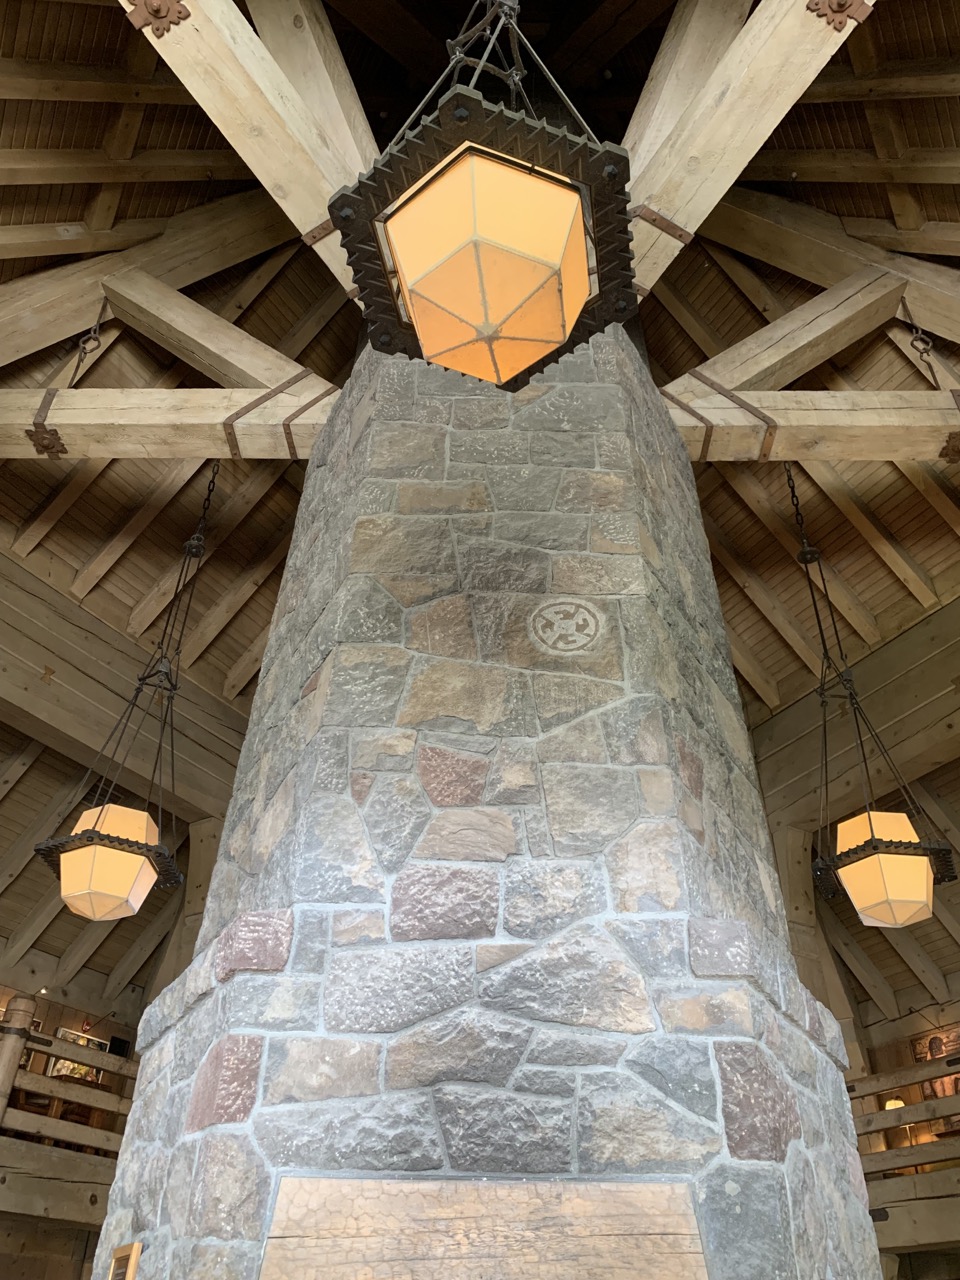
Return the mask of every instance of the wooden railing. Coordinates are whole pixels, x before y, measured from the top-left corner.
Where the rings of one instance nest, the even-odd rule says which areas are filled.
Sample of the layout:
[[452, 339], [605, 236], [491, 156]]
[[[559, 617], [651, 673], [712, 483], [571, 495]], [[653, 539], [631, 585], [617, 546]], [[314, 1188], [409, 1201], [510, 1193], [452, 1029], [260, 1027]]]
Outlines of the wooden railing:
[[[960, 1247], [960, 1151], [960, 1131], [943, 1130], [939, 1122], [960, 1116], [960, 1092], [924, 1099], [922, 1086], [944, 1079], [952, 1091], [954, 1078], [960, 1076], [960, 1055], [870, 1076], [848, 1084], [873, 1217], [882, 1249], [892, 1252], [907, 1252], [914, 1249]], [[886, 1110], [884, 1104], [892, 1098], [901, 1098], [905, 1105]]]

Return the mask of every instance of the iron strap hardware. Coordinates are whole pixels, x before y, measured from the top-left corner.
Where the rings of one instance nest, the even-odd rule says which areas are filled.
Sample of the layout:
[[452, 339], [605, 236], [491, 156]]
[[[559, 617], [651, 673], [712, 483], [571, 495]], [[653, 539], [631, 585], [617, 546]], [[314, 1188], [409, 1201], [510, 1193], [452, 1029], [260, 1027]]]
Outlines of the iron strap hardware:
[[223, 423], [224, 434], [233, 460], [241, 460], [243, 455], [240, 450], [236, 434], [236, 423], [245, 415], [289, 389], [311, 375], [311, 370], [303, 369], [296, 374], [277, 386], [268, 390], [236, 412], [228, 416]]
[[714, 430], [714, 424], [689, 404], [675, 396], [665, 389], [661, 388], [660, 392], [661, 396], [688, 413], [703, 425], [705, 430], [698, 461], [703, 463], [708, 461], [708, 456]]
[[33, 429], [25, 429], [25, 434], [32, 443], [37, 454], [51, 459], [55, 459], [67, 454], [68, 450], [57, 429], [48, 427], [46, 422], [49, 412], [58, 393], [58, 388], [47, 388], [33, 422]]
[[28, 1028], [18, 1028], [10, 1026], [0, 1025], [0, 1035], [7, 1035], [22, 1039], [25, 1041], [29, 1038], [30, 1032]]
[[758, 461], [765, 462], [770, 458], [779, 424], [771, 417], [734, 392], [698, 370], [691, 370], [690, 375], [703, 383], [738, 407], [754, 416], [767, 428], [758, 455]]
[[632, 220], [640, 219], [646, 222], [685, 245], [691, 244], [694, 238], [694, 234], [681, 227], [661, 213], [646, 204], [640, 204], [628, 208], [627, 217]]
[[[939, 458], [949, 463], [960, 463], [960, 431], [953, 431], [948, 434], [945, 442], [939, 454]], [[960, 413], [960, 389], [953, 388], [951, 393], [958, 411]]]
[[300, 407], [283, 420], [282, 425], [291, 460], [298, 460], [299, 456], [293, 436], [291, 428], [293, 422], [319, 403], [333, 394], [339, 389], [335, 386], [331, 386], [323, 392]]
[[332, 234], [335, 230], [332, 219], [328, 218], [310, 230], [304, 233], [301, 238], [304, 244], [310, 247]]
[[177, 0], [126, 0], [133, 6], [127, 14], [128, 19], [138, 31], [149, 25], [154, 35], [158, 40], [175, 25], [190, 18], [191, 14], [188, 8]]
[[861, 24], [873, 13], [873, 5], [865, 0], [807, 0], [807, 10], [826, 20], [834, 29], [841, 32], [845, 29], [848, 20]]

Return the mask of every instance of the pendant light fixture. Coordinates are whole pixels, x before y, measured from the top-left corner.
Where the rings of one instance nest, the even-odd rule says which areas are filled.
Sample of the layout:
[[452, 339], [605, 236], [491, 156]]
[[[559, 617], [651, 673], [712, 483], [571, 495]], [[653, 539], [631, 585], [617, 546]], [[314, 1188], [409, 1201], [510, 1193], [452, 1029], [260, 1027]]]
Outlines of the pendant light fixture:
[[[387, 353], [402, 353], [515, 390], [534, 373], [614, 321], [625, 322], [636, 312], [627, 193], [629, 157], [623, 148], [599, 142], [534, 51], [518, 26], [519, 5], [505, 0], [478, 0], [459, 35], [448, 43], [449, 65], [394, 141], [354, 187], [341, 190], [329, 205], [330, 220], [305, 238], [339, 230], [358, 289], [373, 347]], [[525, 90], [526, 55], [555, 95], [572, 132], [539, 119]], [[476, 87], [482, 75], [497, 82], [509, 103], [489, 103]], [[439, 93], [443, 95], [432, 114], [424, 114]], [[468, 84], [459, 78], [472, 71]]]
[[[203, 556], [206, 522], [220, 467], [214, 462], [197, 530], [185, 544], [175, 591], [166, 611], [155, 649], [86, 777], [91, 783], [85, 808], [71, 833], [48, 838], [37, 845], [34, 851], [60, 879], [62, 901], [71, 912], [94, 921], [116, 920], [137, 914], [152, 887], [175, 888], [184, 880], [160, 834], [167, 823], [174, 823], [169, 801], [176, 791], [175, 697], [178, 690], [180, 655], [196, 581], [196, 571]], [[120, 789], [121, 775], [134, 747], [141, 751], [145, 743], [154, 758], [144, 804], [131, 801]]]
[[[934, 885], [957, 879], [951, 846], [938, 834], [862, 706], [844, 650], [823, 567], [821, 553], [809, 541], [790, 462], [783, 464], [802, 546], [797, 557], [804, 569], [821, 646], [821, 675], [818, 691], [821, 708], [820, 812], [818, 831], [818, 856], [812, 867], [820, 894], [829, 900], [845, 890], [864, 925], [888, 928], [903, 928], [931, 917]], [[829, 712], [831, 700], [843, 702], [848, 708], [862, 790], [863, 811], [837, 824], [835, 846], [830, 843]], [[897, 794], [896, 809], [878, 809], [867, 753], [868, 741], [889, 770]], [[825, 604], [821, 608], [817, 588]], [[817, 570], [816, 589], [812, 571]]]

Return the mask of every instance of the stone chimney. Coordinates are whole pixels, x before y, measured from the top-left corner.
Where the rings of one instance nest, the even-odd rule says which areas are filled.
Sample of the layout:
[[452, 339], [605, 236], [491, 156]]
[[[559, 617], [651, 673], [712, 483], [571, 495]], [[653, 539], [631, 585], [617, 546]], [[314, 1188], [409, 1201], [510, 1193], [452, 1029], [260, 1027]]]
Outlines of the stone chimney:
[[94, 1276], [105, 1280], [110, 1250], [135, 1238], [145, 1244], [138, 1280], [358, 1280], [363, 1277], [463, 1279], [875, 1280], [881, 1274], [841, 1069], [845, 1055], [837, 1023], [796, 979], [770, 842], [687, 454], [637, 350], [614, 328], [514, 396], [422, 363], [364, 353], [314, 452], [194, 963], [148, 1010], [139, 1033], [142, 1066]]

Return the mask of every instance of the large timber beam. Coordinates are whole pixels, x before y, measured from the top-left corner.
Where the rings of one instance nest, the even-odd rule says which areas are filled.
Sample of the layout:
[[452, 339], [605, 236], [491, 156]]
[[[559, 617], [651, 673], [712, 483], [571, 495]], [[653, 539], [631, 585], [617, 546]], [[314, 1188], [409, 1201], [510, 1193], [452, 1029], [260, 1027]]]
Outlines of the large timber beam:
[[19, 278], [0, 287], [0, 364], [11, 362], [89, 329], [97, 319], [103, 300], [101, 279], [126, 267], [138, 267], [177, 290], [274, 248], [290, 240], [294, 232], [287, 218], [267, 194], [259, 190], [244, 193], [198, 207], [169, 220], [162, 235], [126, 251], [56, 267], [44, 272]]
[[841, 219], [808, 206], [755, 190], [736, 188], [727, 194], [703, 223], [702, 232], [709, 239], [827, 288], [871, 265], [906, 279], [905, 299], [915, 322], [926, 330], [960, 342], [960, 271], [877, 248], [848, 234]]
[[[334, 137], [311, 112], [233, 0], [208, 0], [192, 7], [190, 19], [175, 25], [159, 39], [148, 24], [143, 33], [175, 74], [302, 234], [327, 220], [327, 206], [335, 191], [356, 181], [356, 168], [342, 153]], [[348, 293], [354, 285], [338, 235], [328, 235], [314, 245], [316, 251]], [[126, 0], [118, 0], [126, 13]]]
[[[639, 285], [649, 290], [683, 247], [683, 236], [695, 232], [755, 154], [857, 25], [848, 21], [840, 32], [802, 5], [781, 0], [762, 0], [714, 67], [709, 64], [694, 96], [655, 153], [644, 162], [639, 146], [630, 194], [637, 205], [647, 207], [682, 230], [680, 236], [660, 223], [639, 219], [634, 222], [634, 261]], [[729, 0], [699, 0], [703, 6], [729, 8]], [[673, 92], [666, 83], [663, 92]]]
[[[960, 669], [960, 601], [951, 602], [852, 665], [860, 700], [900, 771], [909, 782], [960, 756], [960, 688], [955, 677]], [[819, 698], [815, 691], [778, 712], [752, 732], [761, 785], [772, 830], [793, 826], [815, 831], [819, 823], [822, 716]], [[845, 703], [834, 701], [828, 709], [828, 764], [831, 780], [828, 820], [840, 819], [855, 809], [862, 791], [859, 758], [850, 716], [843, 714]], [[889, 769], [869, 742], [867, 756], [874, 792], [880, 796], [896, 786]]]
[[960, 60], [954, 57], [937, 61], [897, 62], [879, 66], [866, 74], [858, 74], [849, 66], [828, 66], [802, 96], [801, 102], [867, 102], [960, 96]]
[[111, 103], [145, 105], [189, 105], [194, 101], [184, 87], [168, 75], [163, 79], [148, 79], [116, 68], [90, 67], [68, 63], [44, 63], [16, 58], [0, 58], [0, 99], [7, 100]]
[[[5, 603], [0, 620], [0, 719], [84, 765], [92, 763], [124, 705], [145, 662], [144, 649], [104, 624], [5, 557], [0, 557], [0, 589]], [[236, 762], [245, 729], [244, 716], [188, 679], [181, 679], [178, 700], [178, 749], [177, 794], [171, 802], [188, 821], [207, 816], [222, 816], [230, 796]], [[151, 779], [156, 742], [145, 732], [131, 747], [120, 783], [137, 792]]]
[[[757, 414], [704, 387], [700, 399], [666, 403], [693, 459], [732, 463], [768, 458], [777, 461], [935, 460], [953, 456], [960, 430], [960, 413], [950, 392], [919, 391], [891, 392], [754, 391], [745, 394], [749, 404], [777, 424], [769, 429]], [[262, 393], [259, 386], [221, 389], [77, 389], [60, 391], [48, 409], [45, 425], [58, 432], [69, 460], [125, 458], [200, 459], [223, 455], [235, 446], [238, 457], [268, 460], [307, 456], [338, 397], [335, 389], [314, 404], [324, 381], [313, 376], [255, 408], [248, 408]], [[0, 390], [0, 458], [32, 458], [37, 455], [28, 430], [44, 399], [44, 390]], [[232, 439], [224, 429], [224, 419], [240, 413]], [[289, 417], [289, 439], [283, 424]]]

